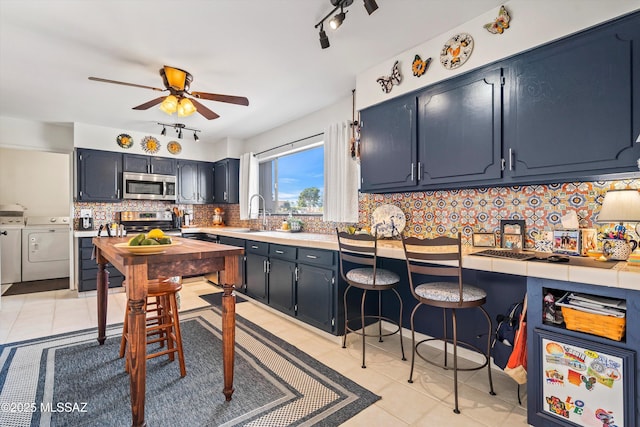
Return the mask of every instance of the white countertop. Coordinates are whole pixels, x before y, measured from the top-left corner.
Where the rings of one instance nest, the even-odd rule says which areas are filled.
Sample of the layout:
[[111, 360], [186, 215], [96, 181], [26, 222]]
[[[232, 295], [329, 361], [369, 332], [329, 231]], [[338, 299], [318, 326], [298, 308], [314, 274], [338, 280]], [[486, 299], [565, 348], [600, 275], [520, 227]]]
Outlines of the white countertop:
[[[629, 289], [640, 290], [640, 268], [627, 266], [627, 262], [620, 262], [610, 269], [587, 267], [555, 263], [531, 262], [487, 257], [473, 256], [466, 254], [463, 258], [463, 268], [517, 275], [558, 280]], [[247, 228], [227, 227], [185, 227], [182, 232], [201, 232], [249, 240], [338, 251], [337, 237], [332, 234], [323, 234], [299, 232], [269, 231], [246, 232]], [[379, 256], [396, 259], [405, 259], [400, 241], [383, 240], [378, 242]], [[97, 235], [97, 231], [75, 231], [74, 237], [91, 237]]]

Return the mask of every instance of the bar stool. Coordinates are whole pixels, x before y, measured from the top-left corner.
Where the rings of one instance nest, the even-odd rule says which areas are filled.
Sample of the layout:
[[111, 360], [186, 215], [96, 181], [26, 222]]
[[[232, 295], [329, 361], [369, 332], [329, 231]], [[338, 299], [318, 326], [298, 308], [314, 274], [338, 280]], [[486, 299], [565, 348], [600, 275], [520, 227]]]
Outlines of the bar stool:
[[[453, 343], [453, 361], [455, 406], [454, 413], [459, 414], [458, 399], [458, 386], [457, 375], [458, 371], [466, 371], [477, 370], [487, 366], [490, 390], [490, 395], [495, 395], [492, 382], [490, 360], [490, 346], [492, 330], [492, 322], [486, 310], [482, 307], [486, 300], [486, 292], [480, 288], [463, 283], [461, 261], [461, 236], [459, 232], [457, 238], [445, 237], [437, 237], [433, 239], [420, 239], [413, 237], [403, 239], [403, 246], [408, 272], [410, 288], [414, 297], [418, 302], [411, 314], [412, 346], [413, 347], [410, 374], [408, 382], [412, 382], [416, 354], [428, 363], [448, 369], [448, 354], [447, 343]], [[457, 340], [457, 326], [456, 309], [480, 308], [488, 323], [487, 335], [487, 348], [486, 353], [469, 343]], [[414, 321], [416, 312], [422, 305], [443, 308], [443, 337], [426, 339], [416, 343]], [[444, 363], [440, 364], [421, 355], [418, 350], [419, 345], [432, 340], [444, 341]], [[457, 356], [458, 345], [475, 351], [483, 355], [485, 360], [483, 364], [469, 368], [459, 368]], [[455, 278], [455, 281], [434, 281], [424, 282], [418, 281], [414, 275], [428, 275]], [[447, 331], [447, 310], [451, 312], [452, 330], [453, 337], [449, 338]], [[434, 264], [433, 261], [445, 263]]]
[[[160, 348], [164, 348], [166, 342], [166, 348], [158, 352], [147, 354], [146, 359], [167, 355], [171, 361], [175, 360], [175, 352], [178, 356], [181, 377], [185, 377], [186, 373], [178, 312], [177, 293], [182, 289], [182, 277], [161, 278], [149, 280], [148, 285], [148, 294], [144, 311], [155, 314], [147, 316], [146, 323], [147, 345], [159, 343]], [[124, 319], [123, 331], [121, 340], [119, 358], [125, 357], [127, 341], [129, 307], [127, 306]], [[127, 356], [125, 363], [125, 370], [129, 372], [129, 361]], [[155, 339], [150, 337], [157, 336]]]
[[[344, 293], [345, 327], [342, 348], [346, 348], [347, 333], [351, 332], [362, 336], [362, 368], [366, 368], [365, 361], [365, 337], [378, 336], [379, 342], [383, 342], [382, 337], [399, 333], [402, 356], [402, 360], [406, 360], [404, 351], [402, 335], [402, 318], [403, 302], [396, 288], [401, 279], [397, 274], [385, 269], [377, 268], [377, 237], [366, 234], [353, 235], [345, 232], [340, 232], [336, 229], [339, 247], [340, 269], [341, 276], [348, 285]], [[382, 316], [382, 291], [392, 290], [398, 299], [400, 307], [398, 321]], [[361, 299], [360, 312], [360, 318], [348, 319], [347, 296], [351, 288], [357, 288], [363, 291]], [[365, 315], [365, 308], [366, 297], [368, 291], [376, 291], [378, 295], [378, 310], [377, 315]], [[378, 324], [378, 332], [374, 334], [365, 333], [366, 319], [375, 319]], [[394, 325], [398, 328], [391, 332], [382, 332], [382, 320]], [[352, 328], [349, 323], [358, 320], [360, 328]], [[346, 268], [347, 261], [356, 265], [352, 268]]]

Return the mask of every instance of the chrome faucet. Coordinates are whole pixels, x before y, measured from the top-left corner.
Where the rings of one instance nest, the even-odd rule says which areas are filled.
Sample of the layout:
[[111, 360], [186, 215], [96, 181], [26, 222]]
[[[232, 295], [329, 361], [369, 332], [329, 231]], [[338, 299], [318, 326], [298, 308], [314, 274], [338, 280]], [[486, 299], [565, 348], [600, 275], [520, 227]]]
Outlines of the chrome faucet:
[[[252, 202], [255, 197], [257, 197], [262, 200], [262, 207], [263, 205], [262, 214], [262, 229], [265, 230], [267, 229], [266, 210], [266, 203], [264, 197], [258, 193], [256, 193], [251, 196], [249, 200], [249, 210], [248, 215], [251, 220], [251, 212]], [[259, 202], [258, 204], [258, 211], [259, 209]]]

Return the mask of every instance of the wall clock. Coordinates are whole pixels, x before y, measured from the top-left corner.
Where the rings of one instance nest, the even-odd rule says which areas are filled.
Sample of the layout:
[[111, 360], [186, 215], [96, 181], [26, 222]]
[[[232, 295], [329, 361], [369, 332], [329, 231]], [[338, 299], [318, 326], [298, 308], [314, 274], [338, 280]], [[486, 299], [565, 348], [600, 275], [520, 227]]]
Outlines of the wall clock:
[[444, 45], [440, 55], [440, 61], [443, 66], [448, 69], [455, 69], [461, 66], [467, 61], [473, 50], [474, 43], [471, 35], [464, 33], [460, 33], [450, 38]]

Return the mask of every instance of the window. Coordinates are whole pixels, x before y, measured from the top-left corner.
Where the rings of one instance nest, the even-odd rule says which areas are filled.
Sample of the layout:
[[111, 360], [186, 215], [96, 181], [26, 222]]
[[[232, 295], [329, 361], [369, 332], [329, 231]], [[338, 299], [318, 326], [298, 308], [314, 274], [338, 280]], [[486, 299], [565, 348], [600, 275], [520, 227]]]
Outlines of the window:
[[324, 183], [324, 146], [320, 144], [306, 149], [279, 155], [266, 161], [260, 163], [260, 193], [264, 196], [268, 211], [274, 214], [298, 214], [321, 215], [323, 211]]

